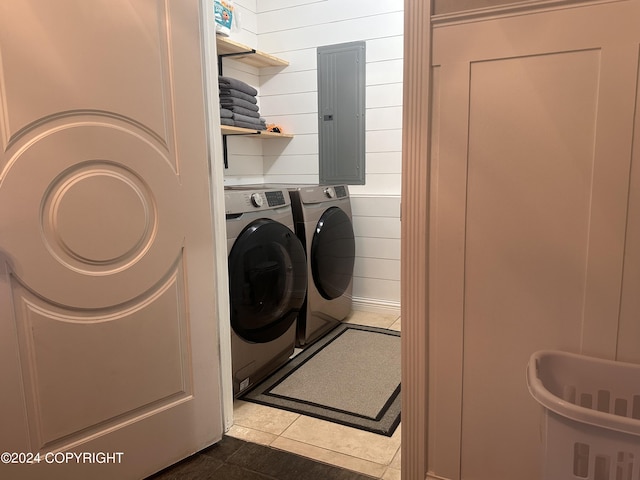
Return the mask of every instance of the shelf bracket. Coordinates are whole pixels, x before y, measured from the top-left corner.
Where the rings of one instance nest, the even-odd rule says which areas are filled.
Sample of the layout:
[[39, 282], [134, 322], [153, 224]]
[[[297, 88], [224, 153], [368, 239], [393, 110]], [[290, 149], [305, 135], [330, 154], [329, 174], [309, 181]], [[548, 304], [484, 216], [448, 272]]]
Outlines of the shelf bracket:
[[[222, 144], [223, 152], [224, 168], [228, 170], [228, 153], [227, 140], [228, 134], [222, 134], [222, 139], [223, 143]], [[232, 134], [232, 136], [245, 136], [260, 135], [260, 131], [255, 131], [257, 132], [237, 133]]]
[[223, 149], [224, 169], [228, 169], [229, 166], [228, 161], [227, 138], [227, 135], [222, 134], [222, 140], [223, 144], [222, 145]]
[[[248, 49], [247, 51], [232, 53], [222, 54], [218, 54], [218, 74], [222, 76], [223, 74], [223, 58], [228, 57], [240, 56], [242, 55], [253, 54], [257, 53], [255, 49]], [[224, 168], [228, 170], [228, 158], [227, 135], [223, 135], [223, 150]]]
[[223, 68], [222, 59], [228, 57], [240, 56], [254, 54], [256, 53], [256, 49], [248, 49], [248, 50], [240, 52], [229, 53], [223, 54], [218, 54], [218, 67], [219, 75], [222, 75]]
[[[223, 58], [256, 54], [256, 49], [250, 48], [245, 51], [237, 52], [221, 54], [217, 55], [218, 70], [218, 74], [222, 76], [223, 74]], [[222, 134], [223, 142], [223, 150], [224, 168], [228, 170], [228, 157], [227, 134]], [[258, 131], [254, 133], [247, 133], [241, 135], [258, 135], [261, 133]]]

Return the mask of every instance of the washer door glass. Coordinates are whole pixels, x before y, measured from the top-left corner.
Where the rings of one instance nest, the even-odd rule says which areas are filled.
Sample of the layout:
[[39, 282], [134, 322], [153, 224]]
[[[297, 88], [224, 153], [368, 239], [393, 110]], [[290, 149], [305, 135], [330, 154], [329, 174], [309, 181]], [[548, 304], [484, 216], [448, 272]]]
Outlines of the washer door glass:
[[262, 343], [271, 341], [283, 335], [295, 321], [305, 298], [307, 281], [305, 253], [302, 244], [291, 230], [283, 224], [267, 219], [261, 219], [253, 222], [240, 234], [233, 246], [228, 258], [231, 317], [231, 326], [238, 335], [251, 342]]
[[311, 246], [311, 267], [314, 283], [320, 294], [326, 299], [331, 300], [344, 294], [352, 279], [355, 256], [355, 243], [352, 222], [346, 213], [338, 207], [331, 207], [324, 212], [316, 226]]

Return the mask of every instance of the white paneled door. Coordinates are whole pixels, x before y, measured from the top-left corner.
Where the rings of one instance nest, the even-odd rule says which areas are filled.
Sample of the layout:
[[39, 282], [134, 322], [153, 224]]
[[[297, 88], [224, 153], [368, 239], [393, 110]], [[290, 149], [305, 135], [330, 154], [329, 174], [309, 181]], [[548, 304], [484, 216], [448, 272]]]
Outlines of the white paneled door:
[[0, 478], [129, 479], [144, 477], [220, 439], [222, 432], [212, 224], [202, 70], [200, 4], [199, 0], [57, 0], [24, 0], [0, 2], [0, 363], [0, 454]]

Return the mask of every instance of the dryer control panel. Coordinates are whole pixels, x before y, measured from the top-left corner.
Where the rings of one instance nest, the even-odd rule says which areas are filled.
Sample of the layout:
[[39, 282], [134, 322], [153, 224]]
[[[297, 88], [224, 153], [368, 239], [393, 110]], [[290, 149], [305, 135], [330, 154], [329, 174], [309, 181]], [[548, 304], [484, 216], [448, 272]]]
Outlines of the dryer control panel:
[[338, 198], [343, 198], [348, 196], [347, 189], [344, 185], [338, 185], [340, 186], [335, 186], [334, 189], [335, 193]]
[[330, 202], [334, 202], [349, 198], [349, 193], [346, 185], [340, 185], [326, 186], [316, 185], [314, 186], [304, 186], [295, 191], [295, 193], [303, 204], [312, 204]]
[[334, 198], [336, 195], [335, 191], [333, 187], [327, 187], [323, 189], [325, 196], [330, 199]]

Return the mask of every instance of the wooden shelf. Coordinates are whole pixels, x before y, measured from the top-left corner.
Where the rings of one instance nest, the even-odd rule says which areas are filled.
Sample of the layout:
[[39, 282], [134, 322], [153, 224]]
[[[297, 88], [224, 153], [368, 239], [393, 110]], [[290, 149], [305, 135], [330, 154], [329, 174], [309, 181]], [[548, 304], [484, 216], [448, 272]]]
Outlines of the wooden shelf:
[[231, 55], [233, 59], [258, 68], [273, 66], [288, 66], [289, 62], [239, 43], [222, 36], [216, 35], [217, 51], [217, 55], [223, 57]]
[[276, 133], [268, 131], [261, 131], [260, 133], [261, 137], [274, 138], [293, 138], [293, 134], [281, 133]]
[[293, 138], [292, 134], [270, 132], [265, 130], [256, 130], [232, 126], [221, 125], [221, 131], [223, 135], [258, 135], [263, 138]]
[[258, 134], [257, 130], [248, 129], [239, 127], [223, 125], [221, 125], [221, 131], [223, 135], [245, 135]]
[[[218, 62], [218, 70], [220, 75], [222, 75], [223, 66], [222, 59], [227, 58], [233, 59], [248, 65], [259, 68], [270, 67], [281, 67], [288, 66], [289, 62], [239, 43], [222, 36], [216, 34], [216, 39]], [[269, 132], [265, 130], [255, 130], [232, 126], [221, 125], [221, 130], [223, 142], [223, 148], [224, 166], [228, 169], [227, 136], [232, 135], [249, 135], [258, 136], [261, 138], [293, 138], [292, 134], [285, 134]]]

